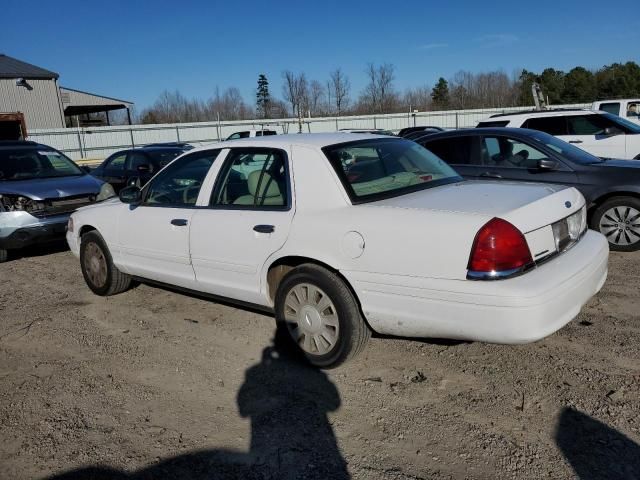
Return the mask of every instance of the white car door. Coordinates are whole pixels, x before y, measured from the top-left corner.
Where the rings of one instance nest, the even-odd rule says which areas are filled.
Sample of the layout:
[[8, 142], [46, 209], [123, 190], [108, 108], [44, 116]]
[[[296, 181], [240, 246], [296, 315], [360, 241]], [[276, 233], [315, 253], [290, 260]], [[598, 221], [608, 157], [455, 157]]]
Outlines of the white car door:
[[[598, 157], [613, 158], [627, 158], [626, 153], [625, 133], [614, 123], [603, 115], [586, 114], [588, 115], [572, 115], [566, 117], [567, 122], [568, 134], [558, 137]], [[610, 134], [606, 131], [610, 128]]]
[[191, 263], [189, 251], [189, 229], [202, 183], [220, 150], [202, 152], [195, 152], [182, 157], [168, 166], [149, 182], [142, 191], [142, 202], [138, 205], [131, 205], [120, 215], [118, 229], [122, 268], [128, 273], [145, 278], [188, 288], [195, 288], [195, 274]]
[[295, 209], [293, 204], [288, 152], [272, 148], [231, 148], [220, 168], [208, 207], [198, 209], [192, 218], [190, 233], [190, 251], [199, 290], [218, 295], [256, 304], [266, 304], [265, 298], [260, 295], [261, 285], [260, 273], [267, 259], [283, 246], [288, 236]]

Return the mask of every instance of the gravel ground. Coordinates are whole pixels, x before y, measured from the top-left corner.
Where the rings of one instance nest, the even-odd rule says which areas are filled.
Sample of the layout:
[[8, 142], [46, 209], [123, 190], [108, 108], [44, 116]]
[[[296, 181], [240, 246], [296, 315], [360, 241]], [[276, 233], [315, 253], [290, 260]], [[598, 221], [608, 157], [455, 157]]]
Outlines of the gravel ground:
[[287, 357], [274, 343], [274, 321], [268, 316], [145, 285], [118, 296], [100, 299], [85, 287], [76, 258], [62, 249], [31, 252], [0, 266], [0, 479], [124, 479], [328, 478], [380, 479], [523, 478], [640, 479], [640, 254], [611, 254], [609, 280], [572, 323], [543, 341], [523, 346], [501, 346], [476, 343], [374, 338], [360, 357], [341, 368], [326, 372], [310, 369]]

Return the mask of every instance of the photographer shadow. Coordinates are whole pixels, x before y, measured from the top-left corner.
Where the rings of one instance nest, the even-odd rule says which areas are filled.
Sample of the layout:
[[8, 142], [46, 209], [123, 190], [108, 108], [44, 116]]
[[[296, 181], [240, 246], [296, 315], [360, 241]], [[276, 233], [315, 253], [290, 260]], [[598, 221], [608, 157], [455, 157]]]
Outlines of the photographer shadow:
[[560, 416], [556, 433], [556, 443], [580, 480], [640, 480], [640, 446], [625, 435], [597, 420], [581, 412], [568, 408], [564, 408]]
[[299, 358], [290, 354], [277, 343], [263, 350], [261, 361], [246, 371], [245, 380], [238, 393], [237, 401], [241, 417], [251, 418], [251, 440], [249, 453], [220, 449], [196, 451], [164, 460], [132, 473], [106, 467], [98, 466], [78, 469], [50, 477], [46, 480], [146, 480], [289, 479], [332, 479], [341, 480], [351, 478], [326, 413], [339, 409], [341, 401], [337, 389], [324, 372], [308, 365]]

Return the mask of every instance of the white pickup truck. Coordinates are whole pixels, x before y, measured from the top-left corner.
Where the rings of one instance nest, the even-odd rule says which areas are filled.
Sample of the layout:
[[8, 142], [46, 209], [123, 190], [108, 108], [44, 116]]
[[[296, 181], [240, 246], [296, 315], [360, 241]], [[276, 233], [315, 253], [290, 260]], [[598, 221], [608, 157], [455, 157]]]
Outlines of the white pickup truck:
[[593, 102], [592, 106], [592, 110], [598, 110], [607, 112], [624, 118], [635, 123], [640, 124], [640, 98], [633, 99], [626, 99], [606, 100]]

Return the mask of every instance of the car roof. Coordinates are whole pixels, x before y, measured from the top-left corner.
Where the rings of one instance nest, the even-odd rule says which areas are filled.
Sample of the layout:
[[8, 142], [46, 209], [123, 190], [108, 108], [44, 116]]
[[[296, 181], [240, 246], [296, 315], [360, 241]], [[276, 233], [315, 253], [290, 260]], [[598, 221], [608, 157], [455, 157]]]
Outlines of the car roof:
[[46, 145], [31, 141], [13, 140], [4, 140], [0, 142], [0, 148], [17, 148], [15, 147], [24, 148], [38, 148], [43, 149], [56, 150], [54, 148]]
[[[229, 140], [208, 144], [194, 149], [189, 152], [208, 150], [214, 148], [223, 148], [259, 146], [265, 147], [280, 148], [291, 145], [301, 145], [319, 148], [337, 144], [360, 140], [383, 139], [393, 139], [395, 138], [387, 135], [379, 135], [368, 133], [361, 133], [334, 132], [330, 133], [313, 133], [289, 134], [255, 137]], [[398, 137], [397, 140], [405, 140]]]
[[534, 110], [517, 112], [507, 113], [500, 113], [489, 116], [481, 121], [491, 121], [491, 119], [498, 119], [502, 118], [506, 119], [519, 118], [527, 118], [533, 116], [564, 116], [573, 115], [596, 114], [601, 114], [597, 111], [584, 109], [552, 109], [548, 110]]
[[417, 142], [428, 139], [430, 141], [438, 139], [461, 136], [494, 135], [501, 135], [517, 137], [525, 137], [538, 136], [544, 132], [523, 128], [495, 127], [489, 127], [487, 128], [470, 128], [433, 133], [412, 140]]

